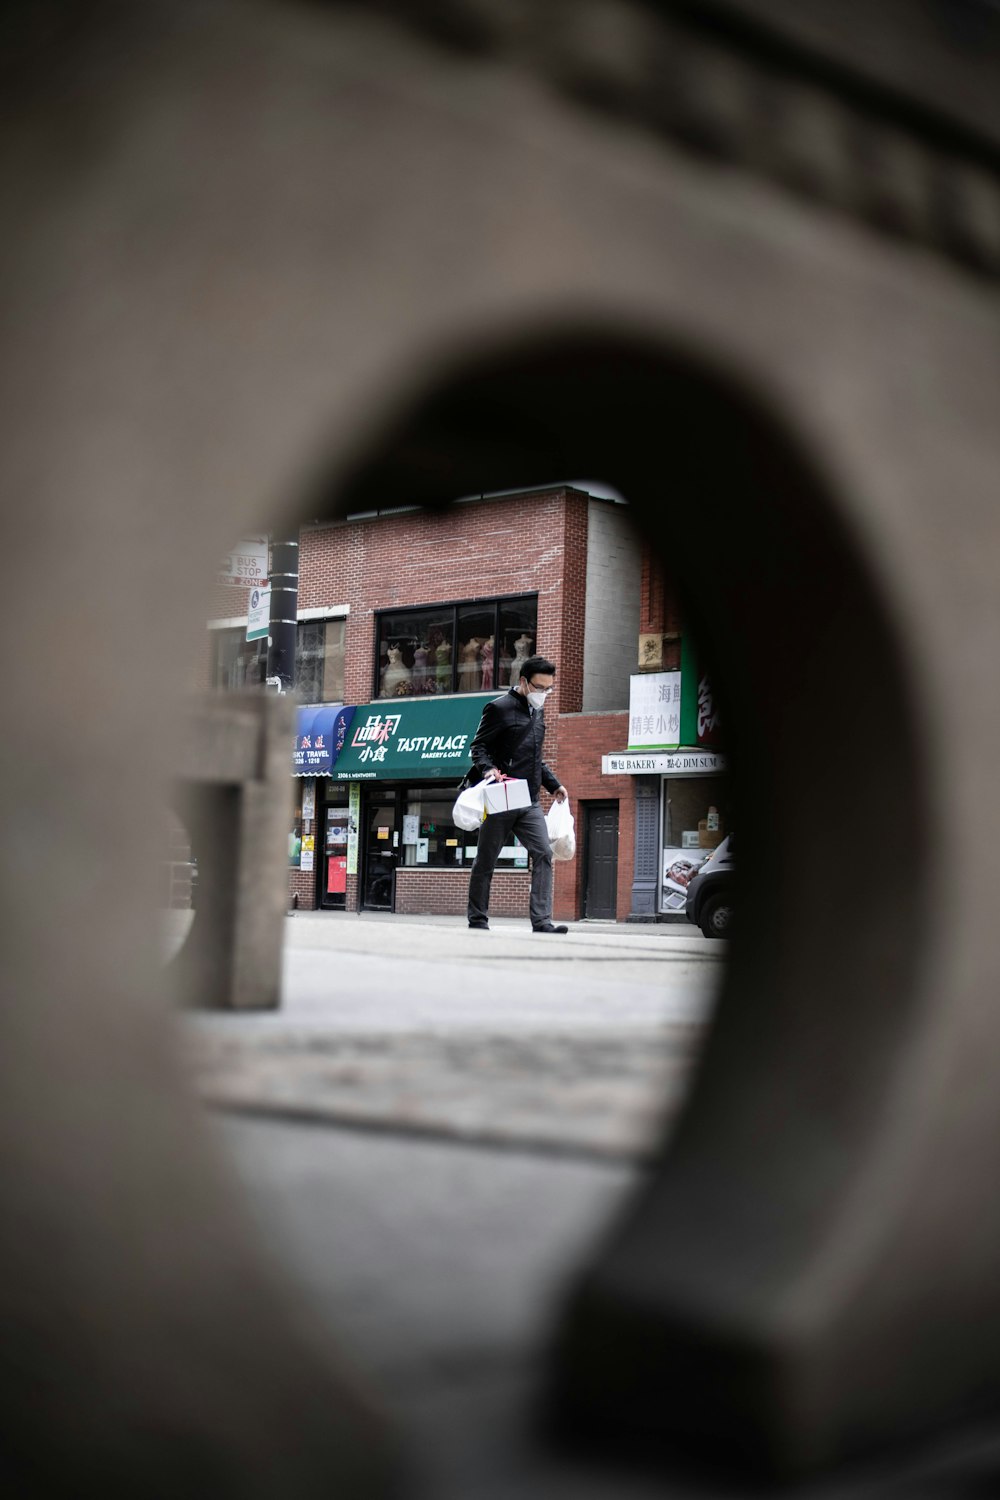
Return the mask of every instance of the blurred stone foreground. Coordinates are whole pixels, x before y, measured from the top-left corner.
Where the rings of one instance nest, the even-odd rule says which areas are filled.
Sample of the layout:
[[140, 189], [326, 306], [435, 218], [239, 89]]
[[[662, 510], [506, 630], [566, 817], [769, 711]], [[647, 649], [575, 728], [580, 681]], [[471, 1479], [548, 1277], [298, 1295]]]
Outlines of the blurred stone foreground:
[[299, 914], [288, 919], [284, 1005], [280, 1014], [188, 1016], [181, 1023], [184, 1054], [271, 1255], [306, 1289], [317, 1325], [330, 1331], [389, 1402], [412, 1448], [415, 1469], [434, 1494], [476, 1494], [483, 1482], [547, 1495], [553, 1482], [577, 1485], [586, 1477], [551, 1458], [531, 1478], [532, 1417], [556, 1311], [581, 1259], [640, 1182], [682, 1091], [707, 1022], [724, 959], [723, 944], [706, 942], [695, 929], [584, 924], [548, 946], [522, 922], [499, 919], [487, 934], [471, 933], [460, 919]]
[[[0, 1254], [5, 1493], [263, 1500], [402, 1495], [625, 1495], [640, 1452], [667, 1497], [799, 1484], [799, 1495], [979, 1496], [996, 1490], [1000, 1360], [997, 890], [1000, 598], [997, 588], [1000, 352], [1000, 16], [990, 4], [760, 0], [512, 5], [481, 0], [370, 6], [218, 0], [14, 4], [3, 10], [2, 469], [8, 634], [0, 784], [0, 1157], [5, 1209]], [[541, 1042], [525, 1080], [509, 1040], [447, 1040], [421, 1024], [372, 1050], [345, 1023], [344, 1048], [284, 1043], [309, 1085], [309, 1125], [292, 1123], [286, 1071], [236, 1016], [178, 1021], [159, 955], [149, 830], [183, 766], [183, 675], [202, 631], [207, 574], [237, 536], [314, 516], [512, 489], [545, 476], [595, 475], [616, 488], [681, 581], [730, 721], [741, 841], [754, 852], [732, 963], [668, 1152], [630, 1164], [647, 1127], [613, 1075], [644, 1069], [621, 1035]], [[436, 1200], [473, 1206], [477, 1244], [442, 1291], [407, 1252]], [[534, 1310], [558, 1290], [565, 1249], [589, 1241], [541, 1374]], [[261, 882], [261, 954], [277, 968], [284, 890]], [[478, 1278], [521, 1258], [535, 1267], [502, 1310]], [[410, 1121], [377, 1135], [350, 1070]], [[252, 948], [254, 906], [244, 898], [231, 978]], [[538, 1057], [564, 1112], [559, 1126], [538, 1107]], [[613, 1129], [602, 1153], [587, 1117], [603, 1106]], [[409, 1359], [411, 1422], [397, 1419], [401, 1374]], [[253, 796], [242, 809], [260, 832], [273, 809]], [[252, 964], [220, 1003], [236, 1005], [253, 984]], [[384, 1307], [395, 1285], [439, 1290]], [[580, 1468], [599, 1437], [606, 1466]]]

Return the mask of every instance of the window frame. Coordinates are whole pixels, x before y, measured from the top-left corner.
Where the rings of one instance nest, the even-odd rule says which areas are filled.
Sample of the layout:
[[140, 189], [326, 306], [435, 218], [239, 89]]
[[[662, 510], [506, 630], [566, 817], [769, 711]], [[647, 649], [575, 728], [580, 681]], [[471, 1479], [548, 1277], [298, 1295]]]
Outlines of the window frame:
[[[211, 690], [228, 694], [246, 691], [248, 687], [253, 690], [264, 683], [267, 644], [266, 639], [253, 642], [246, 642], [246, 617], [236, 617], [218, 621], [211, 621], [208, 626], [211, 656], [210, 661], [210, 674]], [[223, 685], [220, 681], [220, 659], [230, 637], [237, 637], [236, 645], [240, 644], [240, 633], [242, 633], [242, 646], [256, 648], [255, 659], [259, 668], [259, 682], [252, 684], [245, 683], [238, 686]], [[250, 651], [238, 650], [237, 655], [250, 657]]]
[[[292, 694], [297, 702], [302, 705], [337, 703], [345, 703], [346, 681], [346, 664], [348, 617], [344, 611], [310, 611], [298, 613], [296, 626], [295, 676], [292, 689]], [[333, 697], [307, 698], [301, 696], [299, 666], [303, 653], [299, 650], [303, 631], [315, 628], [325, 630], [332, 623], [340, 623], [343, 628], [342, 657], [342, 674], [345, 680], [341, 685], [341, 695]]]
[[[347, 639], [350, 611], [349, 605], [308, 607], [297, 612], [296, 625], [296, 676], [291, 695], [300, 705], [341, 703], [345, 702]], [[344, 635], [343, 648], [345, 681], [342, 694], [338, 697], [301, 699], [297, 667], [300, 657], [299, 645], [302, 627], [317, 626], [325, 627], [334, 622], [342, 622]], [[224, 638], [240, 631], [245, 634], [247, 626], [247, 614], [235, 616], [210, 618], [206, 623], [210, 645], [209, 676], [211, 690], [226, 693], [244, 691], [239, 687], [222, 686], [219, 681], [220, 656]], [[244, 643], [257, 646], [256, 660], [260, 665], [259, 680], [252, 688], [263, 687], [266, 673], [267, 637], [255, 642]]]
[[[402, 821], [415, 799], [426, 799], [447, 809], [453, 801], [440, 781], [398, 783], [399, 799], [398, 807], [400, 822], [400, 857], [397, 871], [460, 871], [468, 875], [477, 849], [480, 830], [463, 830], [451, 823], [461, 854], [460, 858], [422, 863], [407, 858], [407, 851], [416, 847], [402, 843]], [[523, 864], [510, 859], [498, 860], [497, 869], [524, 871], [527, 867], [527, 854], [525, 850]], [[511, 837], [514, 844], [523, 848], [512, 832]]]
[[[458, 621], [459, 611], [467, 608], [493, 612], [494, 664], [494, 690], [499, 694], [506, 685], [499, 685], [498, 671], [500, 659], [500, 616], [503, 607], [531, 601], [535, 608], [535, 628], [534, 653], [538, 652], [537, 632], [538, 590], [522, 592], [382, 608], [373, 610], [374, 621], [370, 683], [371, 687], [371, 702], [391, 701], [381, 698], [381, 664], [382, 620], [386, 617], [416, 616], [433, 611], [451, 611], [452, 650], [451, 673], [451, 686], [448, 691], [435, 696], [468, 696], [459, 686]], [[419, 697], [419, 694], [409, 694], [406, 699]]]

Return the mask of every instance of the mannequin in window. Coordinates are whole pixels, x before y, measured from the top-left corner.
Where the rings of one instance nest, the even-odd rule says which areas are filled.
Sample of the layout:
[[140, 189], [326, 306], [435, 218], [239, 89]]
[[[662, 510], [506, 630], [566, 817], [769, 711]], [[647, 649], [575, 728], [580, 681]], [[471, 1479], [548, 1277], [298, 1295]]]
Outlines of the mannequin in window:
[[482, 637], [474, 636], [460, 646], [458, 670], [458, 691], [463, 692], [474, 692], [478, 690], [481, 669], [479, 655], [483, 641]]
[[413, 656], [412, 691], [416, 694], [421, 694], [429, 691], [428, 655], [428, 647], [426, 642], [421, 641], [414, 648]]
[[532, 639], [522, 634], [514, 643], [515, 656], [511, 666], [510, 679], [510, 687], [516, 687], [520, 678], [523, 665], [531, 653]]
[[450, 693], [452, 683], [451, 642], [443, 638], [434, 651], [435, 661], [436, 691], [440, 693]]
[[492, 634], [483, 644], [479, 653], [482, 666], [481, 673], [481, 689], [485, 691], [492, 691], [494, 684], [494, 650], [495, 638]]
[[411, 688], [412, 672], [402, 661], [402, 649], [396, 644], [387, 647], [388, 664], [383, 670], [381, 697], [393, 697], [407, 695]]

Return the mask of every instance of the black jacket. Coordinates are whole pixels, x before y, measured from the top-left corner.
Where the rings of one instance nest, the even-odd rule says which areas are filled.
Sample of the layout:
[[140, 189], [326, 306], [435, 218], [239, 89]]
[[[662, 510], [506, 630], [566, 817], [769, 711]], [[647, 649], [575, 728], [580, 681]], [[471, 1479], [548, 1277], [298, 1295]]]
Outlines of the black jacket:
[[554, 793], [561, 783], [542, 759], [542, 747], [545, 733], [544, 710], [532, 711], [526, 697], [513, 689], [486, 704], [470, 750], [473, 765], [468, 779], [471, 784], [480, 781], [486, 772], [495, 767], [507, 775], [526, 779], [533, 802], [538, 800], [540, 785]]

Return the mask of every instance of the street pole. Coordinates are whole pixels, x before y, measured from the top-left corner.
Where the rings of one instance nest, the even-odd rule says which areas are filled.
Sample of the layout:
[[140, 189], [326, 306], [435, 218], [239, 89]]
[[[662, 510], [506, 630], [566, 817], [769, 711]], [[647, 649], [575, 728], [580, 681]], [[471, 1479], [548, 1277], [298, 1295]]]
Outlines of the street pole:
[[270, 573], [271, 597], [267, 660], [267, 688], [287, 694], [293, 689], [295, 677], [295, 651], [297, 630], [299, 543], [297, 534], [293, 537], [272, 537]]

